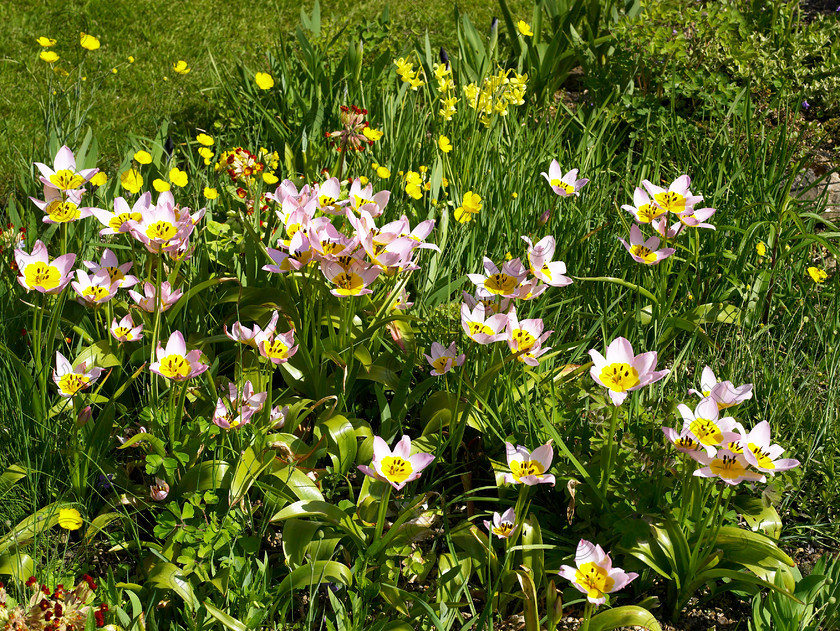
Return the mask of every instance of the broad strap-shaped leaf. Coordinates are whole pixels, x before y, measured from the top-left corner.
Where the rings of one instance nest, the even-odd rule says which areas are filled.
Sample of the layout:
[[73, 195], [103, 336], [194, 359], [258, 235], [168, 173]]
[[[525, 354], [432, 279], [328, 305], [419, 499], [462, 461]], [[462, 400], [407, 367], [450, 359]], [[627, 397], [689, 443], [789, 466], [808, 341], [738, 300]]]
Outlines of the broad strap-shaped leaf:
[[590, 619], [589, 631], [605, 631], [629, 627], [642, 627], [651, 631], [661, 631], [661, 626], [653, 615], [646, 609], [636, 606], [622, 606], [601, 612]]

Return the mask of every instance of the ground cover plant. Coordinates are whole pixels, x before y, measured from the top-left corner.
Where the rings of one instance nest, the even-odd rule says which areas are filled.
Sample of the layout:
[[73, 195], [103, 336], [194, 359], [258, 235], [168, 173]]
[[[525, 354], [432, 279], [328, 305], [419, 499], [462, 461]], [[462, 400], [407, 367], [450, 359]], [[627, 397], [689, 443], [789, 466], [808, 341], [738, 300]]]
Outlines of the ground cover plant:
[[[89, 87], [86, 68], [104, 46], [96, 34], [69, 39], [44, 31], [31, 36], [46, 82], [43, 147], [32, 162], [21, 160], [3, 212], [2, 412], [0, 500], [0, 623], [11, 629], [421, 629], [560, 628], [680, 627], [688, 613], [727, 599], [733, 623], [754, 628], [837, 628], [837, 455], [837, 226], [796, 191], [822, 132], [813, 121], [820, 106], [831, 116], [833, 75], [815, 70], [765, 89], [730, 60], [771, 56], [762, 46], [732, 52], [732, 25], [755, 28], [786, 53], [783, 63], [836, 56], [836, 48], [814, 44], [837, 27], [828, 17], [805, 23], [794, 1], [769, 13], [733, 3], [700, 3], [719, 43], [702, 63], [720, 66], [719, 86], [677, 83], [697, 60], [664, 34], [681, 3], [545, 0], [528, 7], [499, 3], [494, 21], [481, 25], [457, 10], [435, 37], [395, 38], [387, 9], [346, 23], [333, 21], [317, 2], [257, 55], [212, 64], [206, 113], [175, 119], [171, 103], [161, 108], [154, 133], [104, 138], [89, 106], [108, 86]], [[826, 551], [811, 572], [797, 566], [797, 549], [808, 543]], [[190, 80], [193, 60], [169, 60], [173, 80]], [[671, 81], [648, 70], [657, 57], [670, 54]], [[803, 85], [815, 106], [802, 110]]]

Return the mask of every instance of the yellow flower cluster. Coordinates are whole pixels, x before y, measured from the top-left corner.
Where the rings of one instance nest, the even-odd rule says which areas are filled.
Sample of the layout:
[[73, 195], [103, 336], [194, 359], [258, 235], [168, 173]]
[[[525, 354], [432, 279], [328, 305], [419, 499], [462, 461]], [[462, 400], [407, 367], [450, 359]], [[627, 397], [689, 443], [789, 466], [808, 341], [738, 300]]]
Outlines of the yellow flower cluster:
[[459, 99], [455, 95], [455, 85], [453, 80], [451, 67], [447, 64], [439, 64], [435, 63], [433, 68], [435, 77], [437, 81], [441, 107], [438, 114], [445, 120], [451, 120], [456, 111], [456, 105]]
[[413, 171], [409, 171], [404, 175], [405, 185], [405, 192], [414, 199], [421, 199], [424, 190], [429, 190], [430, 184], [426, 181], [426, 177], [428, 169], [424, 166], [420, 166], [417, 172]]
[[473, 216], [477, 214], [481, 209], [483, 205], [480, 195], [470, 191], [464, 193], [462, 201], [462, 205], [456, 208], [454, 215], [455, 219], [461, 223], [466, 223], [472, 220]]
[[476, 84], [472, 83], [464, 87], [465, 96], [470, 107], [479, 112], [479, 119], [485, 126], [489, 126], [494, 115], [506, 116], [510, 105], [522, 105], [527, 84], [527, 75], [521, 75], [511, 70], [500, 70], [496, 74], [486, 77], [483, 82], [481, 88]]
[[411, 61], [404, 58], [399, 58], [393, 62], [397, 67], [397, 73], [401, 78], [404, 83], [409, 83], [412, 90], [416, 90], [426, 84], [421, 78], [422, 67], [414, 71], [414, 65]]

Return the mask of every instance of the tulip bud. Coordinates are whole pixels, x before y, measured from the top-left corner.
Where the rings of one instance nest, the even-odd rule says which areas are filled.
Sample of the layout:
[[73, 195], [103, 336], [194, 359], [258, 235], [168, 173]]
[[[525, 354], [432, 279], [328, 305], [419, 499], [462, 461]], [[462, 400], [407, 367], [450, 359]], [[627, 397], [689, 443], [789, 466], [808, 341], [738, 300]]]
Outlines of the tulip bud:
[[77, 419], [76, 423], [77, 427], [81, 428], [91, 420], [92, 416], [92, 410], [91, 406], [87, 406], [78, 412]]
[[155, 480], [155, 484], [150, 486], [150, 495], [152, 500], [157, 501], [162, 501], [167, 498], [170, 488], [166, 481], [156, 477]]
[[550, 218], [551, 211], [552, 210], [548, 209], [541, 215], [538, 221], [539, 226], [543, 226], [548, 223], [548, 222]]
[[440, 50], [439, 54], [439, 58], [442, 64], [445, 64], [448, 68], [449, 66], [449, 57], [447, 53], [443, 47], [441, 47]]

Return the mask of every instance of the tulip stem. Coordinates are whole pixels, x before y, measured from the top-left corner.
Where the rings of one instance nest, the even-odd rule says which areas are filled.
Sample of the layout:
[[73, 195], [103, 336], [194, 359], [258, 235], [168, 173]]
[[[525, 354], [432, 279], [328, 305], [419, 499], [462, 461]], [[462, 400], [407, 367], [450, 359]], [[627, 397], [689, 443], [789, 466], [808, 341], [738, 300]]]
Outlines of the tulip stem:
[[594, 606], [591, 602], [587, 601], [586, 605], [584, 610], [583, 621], [580, 627], [580, 631], [589, 631], [590, 622], [594, 608]]
[[376, 543], [380, 541], [387, 515], [387, 509], [391, 494], [391, 487], [390, 483], [386, 483], [386, 488], [380, 504], [378, 513], [374, 539], [372, 543]]
[[607, 490], [614, 462], [612, 456], [614, 437], [617, 427], [618, 415], [620, 406], [614, 405], [612, 412], [609, 433], [608, 432], [605, 459], [602, 471], [602, 477], [600, 487], [601, 494], [606, 504], [606, 498]]

